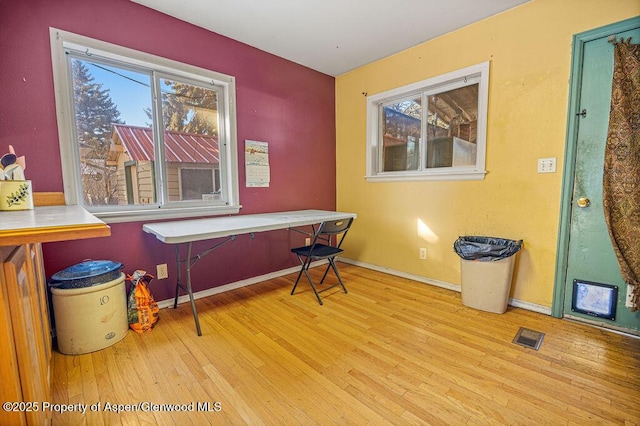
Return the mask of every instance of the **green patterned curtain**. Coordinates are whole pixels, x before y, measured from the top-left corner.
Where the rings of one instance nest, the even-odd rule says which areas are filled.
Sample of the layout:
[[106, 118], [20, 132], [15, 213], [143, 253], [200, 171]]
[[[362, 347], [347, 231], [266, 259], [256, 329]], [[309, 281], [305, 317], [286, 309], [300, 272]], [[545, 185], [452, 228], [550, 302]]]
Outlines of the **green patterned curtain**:
[[640, 137], [640, 44], [632, 44], [627, 40], [614, 43], [614, 69], [610, 115], [605, 154], [603, 186], [603, 200], [605, 217], [622, 276], [626, 283], [633, 286], [632, 301], [632, 312], [640, 310]]

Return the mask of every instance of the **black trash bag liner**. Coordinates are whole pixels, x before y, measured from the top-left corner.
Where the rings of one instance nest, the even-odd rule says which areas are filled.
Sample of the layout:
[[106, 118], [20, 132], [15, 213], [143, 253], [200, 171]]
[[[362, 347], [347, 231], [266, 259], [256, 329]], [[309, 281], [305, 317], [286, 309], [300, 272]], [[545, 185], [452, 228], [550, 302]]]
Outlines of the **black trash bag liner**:
[[493, 237], [475, 236], [460, 236], [454, 243], [454, 251], [463, 259], [467, 260], [490, 261], [497, 261], [511, 256], [515, 254], [522, 248], [523, 240], [513, 240]]

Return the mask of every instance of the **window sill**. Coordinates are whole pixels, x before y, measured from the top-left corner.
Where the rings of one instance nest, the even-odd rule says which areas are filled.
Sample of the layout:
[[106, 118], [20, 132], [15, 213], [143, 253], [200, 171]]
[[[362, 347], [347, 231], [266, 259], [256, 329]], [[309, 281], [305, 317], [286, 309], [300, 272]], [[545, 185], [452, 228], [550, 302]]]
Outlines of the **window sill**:
[[88, 208], [85, 208], [92, 214], [108, 224], [113, 223], [166, 220], [164, 219], [190, 218], [234, 214], [239, 213], [241, 206], [229, 206], [219, 207], [205, 206], [207, 207], [179, 208], [165, 208], [152, 211], [148, 210], [111, 211], [107, 212], [103, 211], [100, 212], [92, 211]]
[[370, 175], [365, 177], [367, 182], [394, 182], [417, 181], [458, 181], [483, 180], [487, 171], [450, 171], [423, 173], [387, 173], [375, 175]]

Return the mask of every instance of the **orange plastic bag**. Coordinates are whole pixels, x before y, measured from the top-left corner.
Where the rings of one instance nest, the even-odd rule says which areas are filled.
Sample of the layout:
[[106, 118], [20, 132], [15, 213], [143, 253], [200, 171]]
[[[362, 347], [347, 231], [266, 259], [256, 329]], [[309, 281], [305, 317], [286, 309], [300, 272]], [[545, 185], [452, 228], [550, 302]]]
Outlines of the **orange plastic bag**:
[[136, 332], [141, 333], [151, 330], [155, 325], [159, 319], [159, 308], [148, 288], [149, 284], [154, 277], [142, 270], [136, 270], [132, 275], [127, 275], [127, 280], [131, 282], [131, 289], [129, 294], [127, 311], [129, 327]]

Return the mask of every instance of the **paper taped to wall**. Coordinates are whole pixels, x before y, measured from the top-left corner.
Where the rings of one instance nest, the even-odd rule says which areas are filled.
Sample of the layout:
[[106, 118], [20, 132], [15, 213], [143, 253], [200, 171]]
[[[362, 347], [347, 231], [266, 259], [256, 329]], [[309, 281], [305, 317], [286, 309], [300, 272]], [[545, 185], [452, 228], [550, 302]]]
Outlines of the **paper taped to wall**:
[[268, 143], [248, 140], [245, 140], [245, 163], [246, 185], [248, 187], [269, 187], [270, 181], [270, 170], [268, 152]]

